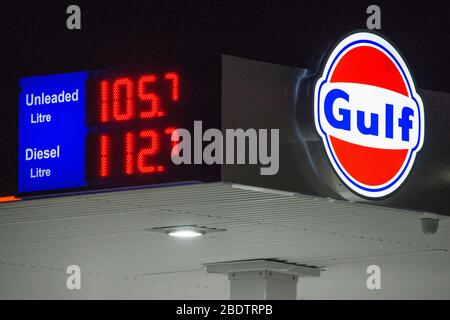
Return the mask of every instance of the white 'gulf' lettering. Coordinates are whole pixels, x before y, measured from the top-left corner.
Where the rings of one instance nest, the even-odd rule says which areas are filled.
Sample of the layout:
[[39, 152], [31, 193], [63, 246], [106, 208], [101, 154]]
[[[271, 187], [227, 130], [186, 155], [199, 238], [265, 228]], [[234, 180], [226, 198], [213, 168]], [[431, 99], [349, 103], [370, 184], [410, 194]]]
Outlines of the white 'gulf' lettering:
[[339, 139], [364, 146], [386, 149], [411, 149], [417, 144], [419, 137], [419, 111], [417, 106], [411, 98], [389, 90], [369, 85], [350, 83], [327, 83], [323, 85], [320, 95], [319, 108], [320, 125], [326, 133]]

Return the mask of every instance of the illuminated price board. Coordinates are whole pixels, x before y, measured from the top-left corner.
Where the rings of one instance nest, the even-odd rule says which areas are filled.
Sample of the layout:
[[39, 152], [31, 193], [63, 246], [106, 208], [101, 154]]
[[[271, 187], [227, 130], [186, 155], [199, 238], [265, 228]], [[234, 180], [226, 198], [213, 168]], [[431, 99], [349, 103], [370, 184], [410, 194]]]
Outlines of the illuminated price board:
[[19, 158], [18, 193], [34, 193], [120, 187], [191, 181], [215, 181], [220, 179], [220, 169], [216, 166], [197, 165], [187, 166], [172, 164], [171, 154], [177, 152], [176, 143], [170, 138], [177, 127], [192, 130], [194, 120], [202, 120], [205, 127], [220, 127], [220, 75], [215, 67], [192, 67], [188, 68], [145, 68], [141, 70], [103, 70], [32, 77], [20, 79], [21, 92], [19, 98]]

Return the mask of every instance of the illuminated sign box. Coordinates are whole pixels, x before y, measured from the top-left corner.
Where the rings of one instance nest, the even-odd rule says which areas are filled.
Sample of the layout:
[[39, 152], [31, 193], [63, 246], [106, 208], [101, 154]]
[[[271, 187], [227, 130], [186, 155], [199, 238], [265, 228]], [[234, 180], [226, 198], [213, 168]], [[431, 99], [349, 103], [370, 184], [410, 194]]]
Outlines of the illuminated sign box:
[[159, 68], [140, 70], [104, 70], [39, 76], [20, 79], [19, 116], [19, 164], [18, 193], [32, 193], [56, 190], [76, 190], [170, 183], [186, 181], [216, 181], [220, 179], [220, 169], [216, 166], [183, 167], [174, 165], [170, 159], [174, 143], [171, 139], [171, 133], [177, 128], [191, 128], [195, 119], [202, 119], [204, 126], [220, 127], [220, 73], [213, 67]]

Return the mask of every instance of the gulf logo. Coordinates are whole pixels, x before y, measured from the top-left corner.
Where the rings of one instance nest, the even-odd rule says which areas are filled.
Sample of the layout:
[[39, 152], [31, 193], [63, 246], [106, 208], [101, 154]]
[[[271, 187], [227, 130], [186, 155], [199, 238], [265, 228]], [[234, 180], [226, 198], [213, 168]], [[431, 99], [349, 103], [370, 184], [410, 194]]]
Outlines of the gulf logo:
[[424, 116], [423, 103], [416, 91], [412, 77], [405, 62], [397, 51], [387, 40], [376, 34], [365, 32], [358, 32], [348, 36], [338, 43], [327, 59], [323, 72], [315, 86], [314, 107], [315, 126], [323, 141], [327, 155], [335, 171], [346, 186], [359, 195], [371, 198], [378, 198], [388, 196], [401, 186], [410, 172], [417, 154], [422, 146], [424, 138]]

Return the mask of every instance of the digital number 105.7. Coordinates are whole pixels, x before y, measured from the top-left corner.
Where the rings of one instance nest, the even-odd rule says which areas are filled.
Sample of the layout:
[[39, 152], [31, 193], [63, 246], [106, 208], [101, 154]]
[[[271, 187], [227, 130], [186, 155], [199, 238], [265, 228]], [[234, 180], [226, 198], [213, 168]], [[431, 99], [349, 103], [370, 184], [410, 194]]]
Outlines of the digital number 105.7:
[[160, 76], [156, 74], [144, 74], [135, 78], [127, 77], [121, 77], [110, 80], [99, 80], [99, 119], [101, 123], [110, 122], [117, 122], [126, 121], [134, 119], [146, 119], [164, 116], [165, 114], [164, 107], [161, 102], [163, 99], [174, 102], [178, 102], [180, 98], [179, 81], [179, 75], [175, 72], [168, 72]]

